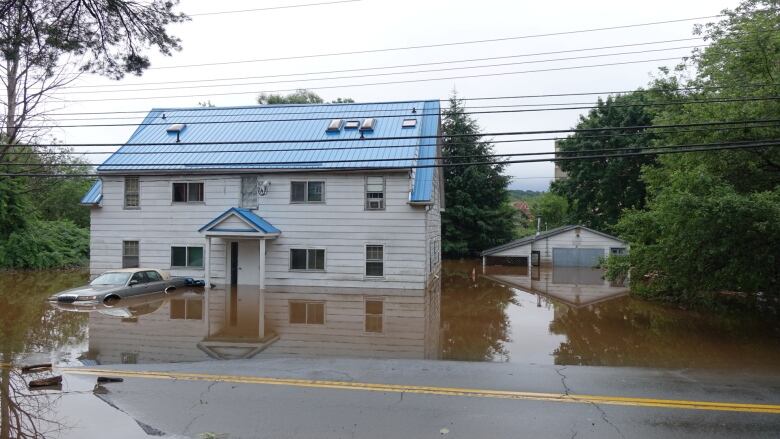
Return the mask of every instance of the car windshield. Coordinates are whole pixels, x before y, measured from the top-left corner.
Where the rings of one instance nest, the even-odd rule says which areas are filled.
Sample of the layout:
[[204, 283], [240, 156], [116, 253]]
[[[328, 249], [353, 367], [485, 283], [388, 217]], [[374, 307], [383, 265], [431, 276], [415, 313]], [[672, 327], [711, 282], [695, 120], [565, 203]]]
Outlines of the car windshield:
[[92, 281], [90, 285], [94, 286], [105, 285], [125, 285], [131, 274], [127, 272], [108, 272], [102, 274]]

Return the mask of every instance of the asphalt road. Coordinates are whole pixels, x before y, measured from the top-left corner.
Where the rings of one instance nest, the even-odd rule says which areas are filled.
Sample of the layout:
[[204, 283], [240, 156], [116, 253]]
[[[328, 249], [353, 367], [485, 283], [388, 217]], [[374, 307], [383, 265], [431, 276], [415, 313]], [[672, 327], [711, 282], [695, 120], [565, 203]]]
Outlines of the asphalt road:
[[[225, 438], [524, 438], [707, 438], [780, 437], [780, 374], [773, 376], [744, 373], [595, 367], [573, 367], [461, 362], [286, 358], [174, 364], [101, 367], [101, 371], [85, 368], [63, 370], [67, 382], [62, 411], [77, 425], [66, 436], [89, 437], [109, 427], [113, 437], [147, 437], [151, 435], [198, 437], [209, 432]], [[103, 393], [96, 395], [86, 391], [95, 383], [95, 374], [125, 377], [124, 383], [105, 384]]]

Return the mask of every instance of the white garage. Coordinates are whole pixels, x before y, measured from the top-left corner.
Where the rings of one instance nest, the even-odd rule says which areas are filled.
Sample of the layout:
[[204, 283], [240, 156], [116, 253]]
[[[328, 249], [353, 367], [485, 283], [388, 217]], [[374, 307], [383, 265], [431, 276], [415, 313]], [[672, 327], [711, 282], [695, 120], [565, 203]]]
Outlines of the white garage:
[[627, 252], [628, 244], [624, 241], [614, 236], [579, 225], [567, 225], [517, 240], [486, 250], [482, 252], [483, 266], [500, 265], [520, 265], [536, 266], [541, 265], [557, 267], [597, 267], [601, 257], [611, 254], [621, 254]]

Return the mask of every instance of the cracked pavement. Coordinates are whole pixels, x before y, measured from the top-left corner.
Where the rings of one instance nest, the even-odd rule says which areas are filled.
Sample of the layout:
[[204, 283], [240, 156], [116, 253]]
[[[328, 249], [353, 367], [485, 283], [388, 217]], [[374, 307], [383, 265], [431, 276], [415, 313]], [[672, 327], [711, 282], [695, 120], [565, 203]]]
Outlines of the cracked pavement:
[[[423, 437], [469, 438], [478, 437], [547, 437], [586, 438], [681, 437], [685, 438], [780, 437], [780, 414], [708, 411], [535, 400], [520, 400], [429, 394], [400, 391], [364, 391], [345, 389], [180, 379], [150, 379], [130, 377], [123, 383], [107, 385], [108, 393], [100, 396], [117, 409], [116, 416], [133, 418], [138, 437], [149, 437], [137, 424], [172, 437], [198, 437], [205, 432], [231, 438], [252, 437], [284, 438]], [[780, 377], [739, 373], [720, 374], [715, 372], [599, 367], [521, 365], [517, 364], [343, 359], [277, 358], [265, 359], [157, 365], [114, 366], [114, 370], [127, 370], [230, 375], [298, 380], [329, 380], [353, 383], [368, 383], [557, 393], [563, 395], [592, 395], [771, 404], [780, 404]]]

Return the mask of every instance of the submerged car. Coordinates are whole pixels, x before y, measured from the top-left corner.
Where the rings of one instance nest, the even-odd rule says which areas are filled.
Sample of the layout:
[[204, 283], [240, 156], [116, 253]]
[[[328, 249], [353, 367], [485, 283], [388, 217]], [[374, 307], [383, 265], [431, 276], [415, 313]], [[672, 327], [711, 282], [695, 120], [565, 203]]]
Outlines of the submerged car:
[[89, 305], [97, 303], [105, 303], [125, 298], [170, 291], [187, 286], [203, 286], [203, 281], [196, 280], [190, 277], [172, 277], [162, 270], [143, 268], [133, 268], [107, 271], [100, 275], [87, 285], [63, 291], [50, 297], [49, 300], [61, 303], [71, 303], [75, 305]]

